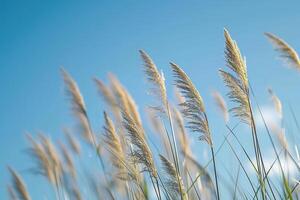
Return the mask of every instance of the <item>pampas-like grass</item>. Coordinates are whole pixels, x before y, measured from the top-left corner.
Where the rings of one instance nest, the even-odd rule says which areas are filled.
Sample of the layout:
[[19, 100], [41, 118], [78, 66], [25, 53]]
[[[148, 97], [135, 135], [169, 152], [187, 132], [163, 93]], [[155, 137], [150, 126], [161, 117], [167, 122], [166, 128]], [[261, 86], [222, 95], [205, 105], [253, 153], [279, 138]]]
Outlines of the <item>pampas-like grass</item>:
[[63, 170], [66, 170], [71, 176], [74, 180], [76, 179], [77, 175], [73, 159], [69, 150], [66, 146], [66, 145], [60, 142], [59, 143], [59, 144], [63, 159], [65, 163], [61, 164], [66, 167], [63, 167]]
[[[113, 75], [109, 75], [109, 83], [105, 84], [101, 80], [95, 79], [98, 90], [108, 106], [104, 115], [102, 134], [92, 130], [84, 100], [75, 81], [66, 71], [62, 70], [66, 90], [83, 137], [78, 137], [64, 129], [66, 144], [61, 142], [60, 138], [55, 144], [48, 136], [39, 133], [37, 137], [27, 136], [30, 143], [29, 151], [32, 159], [36, 160], [36, 165], [28, 171], [44, 176], [56, 195], [56, 200], [108, 199], [145, 200], [154, 199], [165, 200], [179, 199], [184, 200], [215, 199], [220, 200], [219, 183], [222, 183], [223, 189], [229, 189], [235, 199], [291, 199], [297, 196], [299, 183], [293, 183], [288, 169], [282, 167], [280, 153], [284, 152], [285, 163], [290, 160], [299, 168], [297, 161], [294, 157], [285, 134], [281, 100], [269, 89], [269, 92], [276, 111], [282, 120], [277, 124], [266, 123], [258, 104], [256, 104], [262, 118], [273, 149], [276, 155], [276, 159], [267, 171], [264, 165], [264, 161], [259, 144], [259, 140], [251, 105], [250, 96], [255, 100], [255, 96], [248, 81], [246, 64], [236, 43], [225, 29], [224, 33], [226, 42], [225, 55], [228, 71], [220, 70], [221, 75], [229, 89], [228, 96], [233, 106], [229, 111], [220, 93], [213, 94], [215, 100], [224, 117], [226, 127], [230, 132], [225, 138], [214, 154], [214, 148], [218, 143], [214, 144], [203, 100], [199, 92], [186, 73], [178, 65], [171, 63], [176, 86], [179, 106], [173, 106], [167, 95], [164, 77], [152, 60], [144, 51], [140, 51], [144, 64], [144, 70], [151, 85], [151, 91], [159, 102], [153, 105], [149, 114], [154, 131], [159, 134], [159, 138], [146, 134], [147, 124], [143, 123], [137, 105], [128, 90]], [[222, 166], [221, 161], [216, 162], [217, 155], [226, 141], [238, 162], [231, 164], [237, 164], [246, 176], [253, 192], [250, 193], [244, 185], [239, 185], [239, 171], [234, 185], [223, 186], [228, 183], [223, 173], [227, 166]], [[256, 163], [252, 161], [250, 154], [240, 141], [235, 128], [230, 128], [228, 121], [228, 111], [240, 120], [249, 124], [251, 129]], [[188, 131], [197, 133], [200, 139], [207, 143], [211, 151], [211, 159], [202, 167], [203, 158], [198, 162], [193, 151], [188, 135]], [[13, 182], [6, 187], [11, 200], [31, 200], [26, 187], [20, 176], [9, 167]], [[266, 34], [277, 45], [280, 52], [289, 62], [298, 68], [299, 64], [299, 59], [295, 51], [283, 41], [275, 36]], [[259, 181], [255, 183], [246, 168], [246, 164], [236, 151], [240, 151], [245, 154], [252, 167]], [[269, 176], [278, 161], [281, 175], [277, 177], [280, 182], [274, 182]], [[92, 159], [99, 159], [102, 168], [96, 168]], [[278, 140], [278, 145], [282, 150], [278, 154], [277, 147], [272, 138], [276, 136]], [[231, 145], [228, 136], [233, 136], [238, 145]], [[97, 157], [92, 156], [89, 149], [84, 147], [90, 147], [97, 153]], [[88, 146], [83, 143], [82, 150], [80, 145], [83, 140], [88, 141]], [[294, 120], [299, 129], [296, 117], [291, 109]], [[54, 198], [48, 194], [42, 194], [47, 198]], [[176, 142], [180, 143], [178, 152]], [[220, 132], [217, 137], [221, 137], [223, 132]], [[209, 170], [213, 163], [213, 171]], [[167, 153], [161, 153], [164, 148]], [[222, 193], [222, 199], [227, 195]], [[275, 136], [268, 131], [275, 132]], [[222, 179], [218, 183], [218, 177]]]
[[138, 188], [134, 189], [136, 194], [140, 199], [144, 199], [143, 191], [142, 186], [142, 178], [140, 174], [135, 165], [134, 160], [132, 164], [130, 161], [126, 160], [127, 159], [124, 151], [123, 151], [121, 142], [117, 133], [113, 122], [106, 112], [104, 112], [104, 117], [105, 125], [103, 126], [104, 134], [103, 132], [105, 144], [111, 156], [110, 157], [111, 162], [113, 166], [117, 168], [118, 172], [117, 176], [120, 180], [127, 181], [129, 182], [125, 182], [126, 186], [127, 192], [129, 192], [129, 187], [128, 183], [132, 181], [135, 186]]
[[280, 54], [280, 57], [284, 59], [288, 64], [298, 70], [300, 70], [300, 61], [299, 57], [297, 53], [290, 45], [280, 38], [271, 33], [265, 33], [265, 34], [270, 41], [271, 41], [275, 48]]
[[143, 170], [147, 171], [155, 178], [157, 178], [157, 171], [155, 167], [153, 157], [150, 149], [146, 141], [144, 131], [135, 121], [131, 116], [130, 114], [123, 110], [122, 114], [123, 120], [123, 124], [128, 134], [130, 142], [133, 146], [134, 147], [132, 153], [131, 151], [131, 155], [134, 161], [140, 164], [142, 164], [143, 168]]
[[253, 145], [255, 153], [258, 176], [261, 188], [262, 198], [266, 200], [266, 192], [265, 179], [271, 188], [270, 183], [265, 169], [264, 164], [262, 157], [260, 146], [255, 123], [252, 111], [249, 92], [249, 83], [248, 79], [246, 63], [242, 56], [237, 44], [231, 37], [228, 31], [224, 28], [225, 46], [225, 57], [226, 63], [231, 72], [227, 72], [220, 69], [219, 71], [222, 77], [225, 84], [229, 89], [228, 96], [232, 102], [236, 103], [235, 107], [232, 107], [229, 111], [233, 113], [234, 116], [238, 118], [243, 122], [251, 126], [251, 128]]
[[168, 118], [169, 123], [172, 136], [172, 142], [169, 135], [167, 131], [166, 133], [168, 138], [168, 143], [170, 144], [171, 152], [176, 167], [177, 175], [177, 179], [180, 175], [179, 160], [178, 150], [177, 149], [177, 144], [172, 119], [169, 103], [167, 99], [167, 96], [165, 84], [165, 80], [162, 72], [160, 74], [156, 66], [152, 60], [149, 55], [147, 55], [144, 51], [140, 50], [140, 53], [143, 60], [144, 60], [145, 72], [147, 76], [148, 81], [153, 85], [153, 88], [149, 91], [153, 94], [160, 100], [160, 105], [158, 106], [149, 106], [155, 110], [159, 111], [158, 114], [165, 114]]
[[231, 37], [228, 31], [225, 28], [224, 33], [226, 46], [225, 53], [226, 62], [228, 67], [232, 70], [233, 74], [222, 70], [219, 70], [224, 82], [230, 90], [228, 96], [232, 101], [237, 103], [236, 107], [231, 108], [230, 111], [235, 116], [239, 118], [246, 123], [251, 124], [251, 117], [249, 99], [249, 90], [247, 73], [246, 66], [245, 62], [235, 41]]
[[63, 131], [65, 135], [69, 145], [71, 148], [71, 149], [75, 154], [80, 155], [81, 151], [81, 147], [79, 142], [77, 140], [73, 135], [71, 135], [70, 131], [68, 129], [64, 129], [64, 131]]
[[9, 170], [12, 177], [13, 186], [14, 187], [9, 189], [12, 198], [15, 198], [17, 194], [19, 200], [31, 200], [31, 198], [28, 192], [25, 184], [20, 175], [14, 170], [10, 167], [8, 167]]
[[112, 163], [116, 168], [120, 170], [120, 173], [124, 173], [124, 167], [125, 159], [124, 154], [120, 140], [116, 132], [115, 127], [112, 121], [108, 116], [106, 112], [104, 112], [104, 117], [105, 125], [103, 126], [104, 134], [103, 132], [104, 136], [105, 144], [111, 153], [112, 155], [111, 159]]
[[181, 177], [178, 177], [178, 175], [175, 167], [173, 163], [170, 162], [167, 158], [162, 155], [160, 155], [160, 160], [161, 160], [164, 171], [165, 175], [166, 173], [165, 179], [165, 183], [168, 193], [171, 197], [173, 199], [180, 199], [181, 196], [183, 198], [180, 200], [187, 199], [186, 195], [184, 191], [184, 186]]
[[[149, 172], [153, 186], [155, 190], [158, 199], [162, 200], [161, 199], [160, 191], [158, 183], [158, 174], [155, 166], [154, 161], [151, 150], [149, 147], [145, 137], [145, 134], [142, 126], [135, 121], [130, 114], [123, 110], [122, 113], [123, 125], [128, 134], [129, 144], [130, 146], [129, 159], [132, 163], [132, 168], [130, 163], [129, 166], [129, 176], [137, 177], [136, 175], [136, 168], [137, 168], [136, 164], [140, 164], [142, 166], [142, 170]], [[141, 178], [136, 179], [137, 184], [141, 189], [144, 195], [142, 196], [147, 197], [144, 190], [141, 185]], [[136, 193], [138, 199], [142, 197], [140, 193]], [[155, 186], [152, 178], [154, 178], [156, 182], [156, 188]]]
[[119, 107], [122, 113], [123, 110], [129, 114], [130, 114], [133, 119], [138, 126], [141, 126], [141, 121], [137, 106], [134, 100], [130, 94], [125, 88], [114, 75], [110, 74], [109, 78], [111, 83], [111, 86], [117, 100]]
[[40, 174], [46, 177], [51, 184], [55, 185], [56, 183], [56, 176], [51, 166], [52, 166], [51, 161], [48, 156], [46, 151], [44, 147], [41, 143], [37, 141], [29, 135], [26, 136], [31, 144], [31, 149], [30, 147], [29, 151], [32, 157], [36, 160], [37, 164], [37, 166], [34, 171], [35, 172], [38, 174]]
[[72, 107], [74, 114], [77, 118], [80, 123], [80, 125], [82, 129], [82, 135], [86, 140], [88, 142], [93, 145], [97, 148], [96, 140], [95, 139], [91, 127], [87, 113], [87, 112], [84, 100], [79, 89], [79, 88], [76, 83], [73, 79], [66, 71], [62, 69], [61, 71], [66, 87], [66, 91], [68, 95], [70, 98]]
[[150, 126], [152, 130], [159, 138], [159, 139], [168, 158], [171, 158], [172, 153], [170, 147], [171, 143], [170, 145], [166, 132], [165, 126], [160, 116], [158, 116], [156, 111], [150, 108], [148, 108], [147, 107], [146, 112], [149, 122]]
[[209, 127], [209, 125], [205, 109], [204, 103], [200, 94], [194, 85], [191, 80], [187, 75], [180, 67], [173, 63], [170, 64], [173, 70], [174, 75], [176, 79], [175, 84], [181, 93], [181, 95], [185, 98], [184, 102], [180, 104], [182, 108], [182, 112], [184, 116], [187, 120], [188, 126], [187, 126], [192, 132], [196, 132], [200, 133], [199, 139], [206, 141], [210, 148], [213, 161], [213, 165], [215, 178], [215, 182], [217, 191], [217, 199], [219, 200], [220, 196], [218, 186], [218, 179], [216, 167], [215, 157], [213, 144]]
[[173, 115], [174, 121], [177, 126], [177, 133], [179, 137], [178, 136], [180, 146], [185, 160], [186, 156], [186, 155], [191, 153], [190, 145], [185, 131], [183, 118], [179, 110], [175, 107], [173, 107]]
[[115, 109], [117, 105], [116, 100], [113, 93], [111, 89], [100, 80], [96, 78], [94, 80], [96, 84], [99, 91], [99, 92], [107, 104], [113, 109]]
[[50, 163], [55, 170], [57, 170], [58, 173], [61, 173], [62, 163], [61, 165], [61, 160], [59, 156], [59, 154], [55, 146], [49, 138], [42, 134], [39, 134], [39, 137], [41, 141], [44, 148], [45, 152], [48, 157], [48, 158], [50, 161]]
[[150, 92], [156, 96], [160, 101], [161, 105], [157, 106], [151, 106], [156, 110], [158, 110], [164, 113], [167, 113], [166, 109], [167, 107], [167, 96], [166, 92], [165, 81], [162, 73], [159, 72], [156, 66], [153, 61], [150, 57], [145, 51], [141, 50], [140, 49], [140, 54], [144, 62], [145, 70], [145, 72], [147, 76], [148, 81], [153, 85], [153, 87]]
[[174, 74], [175, 80], [175, 84], [185, 98], [185, 102], [181, 103], [182, 111], [183, 114], [187, 120], [188, 126], [187, 126], [191, 131], [203, 134], [199, 136], [199, 139], [207, 142], [211, 147], [212, 143], [211, 136], [205, 111], [204, 103], [200, 94], [190, 79], [184, 71], [180, 67], [173, 63], [170, 63]]
[[229, 115], [227, 105], [224, 99], [220, 93], [216, 91], [215, 90], [212, 94], [213, 97], [217, 106], [221, 112], [222, 115], [225, 122], [226, 123], [228, 123], [229, 119]]
[[283, 114], [282, 111], [282, 105], [281, 101], [278, 97], [273, 91], [270, 87], [268, 90], [268, 92], [269, 94], [274, 106], [275, 110], [279, 116], [281, 119]]

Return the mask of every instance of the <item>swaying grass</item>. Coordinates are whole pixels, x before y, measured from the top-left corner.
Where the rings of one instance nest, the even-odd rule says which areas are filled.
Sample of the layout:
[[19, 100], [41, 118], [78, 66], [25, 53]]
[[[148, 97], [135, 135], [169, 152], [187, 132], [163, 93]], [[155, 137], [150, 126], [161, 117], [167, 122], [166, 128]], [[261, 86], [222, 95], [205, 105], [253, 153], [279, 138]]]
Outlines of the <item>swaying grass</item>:
[[[130, 93], [114, 75], [110, 74], [108, 84], [96, 78], [94, 80], [100, 95], [106, 104], [103, 114], [103, 126], [100, 132], [94, 130], [82, 95], [76, 82], [65, 70], [61, 70], [72, 112], [78, 124], [78, 129], [63, 128], [65, 138], [55, 143], [44, 134], [40, 132], [36, 137], [26, 134], [30, 145], [28, 152], [35, 164], [29, 171], [33, 174], [43, 176], [54, 194], [43, 194], [49, 199], [65, 200], [102, 199], [122, 199], [145, 200], [149, 199], [168, 200], [180, 199], [185, 200], [208, 200], [212, 199], [221, 200], [229, 196], [233, 199], [299, 199], [299, 181], [295, 181], [286, 165], [289, 161], [299, 170], [299, 157], [295, 157], [286, 135], [284, 127], [283, 105], [278, 96], [270, 89], [268, 91], [274, 107], [280, 119], [280, 124], [267, 124], [262, 111], [256, 100], [255, 93], [252, 89], [248, 76], [246, 63], [237, 44], [225, 28], [224, 32], [225, 42], [225, 62], [229, 71], [220, 68], [219, 72], [228, 90], [227, 96], [230, 102], [226, 101], [219, 92], [214, 92], [213, 96], [216, 106], [222, 115], [224, 122], [223, 133], [213, 133], [211, 127], [220, 125], [211, 124], [207, 112], [204, 101], [198, 89], [184, 70], [176, 64], [170, 63], [176, 89], [177, 105], [173, 104], [167, 89], [164, 75], [145, 51], [139, 50], [143, 63], [143, 69], [150, 86], [148, 93], [154, 97], [154, 103], [146, 109], [152, 131], [157, 134], [152, 135], [149, 130], [146, 121], [143, 121], [137, 105]], [[31, 200], [29, 191], [35, 190], [33, 185], [26, 186], [20, 175], [13, 168], [8, 167], [13, 182], [7, 186], [8, 197], [12, 200]], [[286, 62], [295, 68], [300, 70], [300, 62], [297, 52], [283, 40], [270, 33], [266, 35]], [[270, 166], [266, 164], [266, 160], [262, 153], [262, 134], [258, 134], [253, 109], [258, 110], [264, 124], [268, 139], [276, 156]], [[254, 148], [249, 151], [240, 139], [240, 132], [235, 128], [244, 123], [250, 128], [249, 133], [244, 135]], [[192, 143], [209, 149], [211, 154], [207, 162], [204, 162], [203, 156], [193, 149]], [[223, 159], [219, 159], [218, 153], [227, 146], [230, 153], [226, 162], [232, 162], [231, 168], [227, 169]], [[278, 163], [280, 176], [275, 179], [269, 177]], [[93, 154], [91, 158], [87, 159], [86, 149], [92, 150]], [[238, 120], [235, 125], [231, 125], [233, 120], [229, 120], [230, 114]], [[298, 124], [296, 116], [291, 108], [294, 121]], [[221, 142], [219, 146], [214, 143], [216, 138]], [[256, 160], [251, 160], [252, 153]], [[194, 139], [196, 135], [199, 140]]]

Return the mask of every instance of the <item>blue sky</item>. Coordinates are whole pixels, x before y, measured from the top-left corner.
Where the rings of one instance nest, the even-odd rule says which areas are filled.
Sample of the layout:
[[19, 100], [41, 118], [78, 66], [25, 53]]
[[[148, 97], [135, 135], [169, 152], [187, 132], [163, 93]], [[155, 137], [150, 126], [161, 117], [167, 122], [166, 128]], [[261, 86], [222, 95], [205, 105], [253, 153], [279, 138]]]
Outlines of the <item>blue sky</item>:
[[[258, 97], [259, 102], [263, 105], [268, 102], [266, 88], [271, 87], [285, 103], [293, 106], [296, 113], [300, 113], [299, 100], [299, 74], [282, 66], [281, 62], [275, 59], [276, 55], [271, 46], [263, 35], [266, 31], [275, 33], [290, 43], [296, 49], [300, 49], [300, 31], [298, 27], [300, 23], [299, 1], [149, 1], [16, 1], [0, 0], [0, 88], [1, 92], [0, 105], [0, 199], [5, 198], [5, 186], [9, 179], [5, 165], [11, 165], [22, 172], [32, 165], [25, 152], [27, 143], [24, 136], [26, 132], [35, 133], [42, 130], [54, 139], [62, 137], [61, 128], [73, 123], [63, 90], [63, 85], [59, 70], [62, 66], [71, 73], [78, 83], [85, 98], [89, 113], [96, 129], [100, 129], [103, 106], [91, 79], [95, 76], [105, 80], [108, 72], [115, 73], [126, 86], [138, 103], [141, 111], [145, 105], [151, 102], [145, 91], [148, 87], [144, 80], [141, 61], [138, 52], [139, 48], [146, 50], [165, 73], [168, 86], [171, 86], [172, 80], [168, 62], [172, 61], [178, 64], [188, 73], [203, 96], [212, 124], [220, 122], [219, 116], [216, 112], [210, 93], [214, 88], [225, 94], [225, 89], [216, 71], [225, 66], [223, 53], [224, 49], [223, 28], [227, 28], [238, 43], [242, 52], [246, 56], [250, 80]], [[24, 172], [24, 176], [30, 187], [34, 185], [36, 179]], [[215, 132], [220, 132], [225, 128], [212, 125]], [[39, 192], [30, 189], [37, 197]], [[217, 143], [221, 141], [217, 136]]]

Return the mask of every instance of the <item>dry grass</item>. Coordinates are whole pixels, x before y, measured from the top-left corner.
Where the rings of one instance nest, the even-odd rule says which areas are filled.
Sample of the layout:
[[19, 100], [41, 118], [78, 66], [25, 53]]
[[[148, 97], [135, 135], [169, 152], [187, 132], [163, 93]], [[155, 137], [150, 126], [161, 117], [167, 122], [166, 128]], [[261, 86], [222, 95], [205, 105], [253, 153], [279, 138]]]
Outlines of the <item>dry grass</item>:
[[[140, 114], [137, 103], [129, 92], [114, 75], [109, 74], [107, 84], [101, 80], [94, 78], [99, 93], [106, 104], [101, 132], [92, 130], [92, 126], [84, 99], [74, 79], [65, 70], [61, 70], [67, 94], [73, 115], [80, 127], [72, 129], [64, 128], [64, 137], [55, 143], [42, 132], [34, 136], [27, 135], [30, 146], [28, 152], [35, 164], [29, 171], [33, 174], [42, 176], [48, 183], [54, 194], [43, 194], [49, 199], [67, 200], [100, 199], [130, 199], [139, 200], [148, 199], [171, 200], [176, 199], [187, 200], [226, 199], [226, 192], [234, 199], [299, 199], [299, 181], [294, 183], [293, 178], [288, 169], [283, 167], [282, 163], [290, 161], [299, 170], [299, 158], [295, 157], [287, 136], [283, 121], [283, 109], [284, 105], [271, 89], [268, 90], [273, 106], [281, 121], [277, 124], [266, 124], [258, 103], [256, 107], [251, 104], [255, 97], [248, 79], [246, 63], [237, 44], [231, 37], [229, 32], [225, 29], [225, 60], [228, 70], [219, 71], [228, 90], [227, 96], [230, 102], [226, 101], [219, 92], [214, 92], [213, 97], [217, 106], [223, 117], [225, 124], [210, 124], [204, 101], [200, 93], [191, 79], [183, 69], [174, 63], [170, 63], [173, 74], [178, 105], [173, 105], [165, 84], [165, 78], [150, 56], [143, 50], [139, 51], [141, 57], [146, 78], [150, 84], [149, 93], [155, 97], [155, 103], [146, 110], [149, 119], [151, 130], [143, 120], [144, 114]], [[264, 157], [261, 150], [261, 134], [259, 138], [254, 117], [253, 109], [259, 110], [264, 123], [268, 138], [276, 155], [276, 159], [271, 166], [266, 166]], [[34, 191], [34, 186], [30, 184], [28, 190], [20, 175], [10, 167], [8, 167], [13, 182], [7, 186], [8, 195], [11, 200], [31, 200], [29, 191]], [[300, 70], [300, 62], [296, 51], [281, 39], [269, 33], [265, 33], [287, 62], [296, 68]], [[243, 134], [243, 138], [253, 145], [253, 153], [243, 145], [239, 133], [236, 128], [241, 122], [246, 123], [251, 134]], [[217, 155], [226, 143], [231, 155], [226, 162], [232, 161], [232, 167], [228, 170]], [[203, 149], [211, 152], [207, 162], [193, 145], [202, 145]], [[280, 177], [275, 180], [269, 177], [276, 164], [279, 164]], [[213, 135], [210, 126], [219, 126], [223, 132]], [[229, 121], [229, 114], [237, 118], [237, 126], [230, 125], [234, 119]], [[204, 141], [206, 145], [194, 139], [192, 132], [196, 132], [199, 140]], [[214, 138], [218, 138], [220, 145], [215, 145]], [[248, 169], [244, 157], [251, 167], [252, 172]], [[89, 150], [93, 150], [91, 157], [87, 158]], [[297, 118], [293, 114], [293, 120], [297, 125]], [[277, 146], [273, 141], [274, 137], [277, 141]], [[241, 184], [241, 178], [246, 180]], [[254, 153], [255, 160], [251, 159]], [[283, 158], [280, 152], [284, 152]]]

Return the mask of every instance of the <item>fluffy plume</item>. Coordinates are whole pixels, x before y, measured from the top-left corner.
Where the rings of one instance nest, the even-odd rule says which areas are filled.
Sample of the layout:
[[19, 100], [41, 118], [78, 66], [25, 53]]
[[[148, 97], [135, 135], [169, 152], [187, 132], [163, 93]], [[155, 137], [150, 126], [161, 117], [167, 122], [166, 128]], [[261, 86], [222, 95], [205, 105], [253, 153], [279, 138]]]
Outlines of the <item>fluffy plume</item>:
[[69, 174], [75, 179], [76, 177], [76, 171], [72, 156], [71, 155], [69, 151], [65, 145], [63, 143], [59, 142], [59, 145], [62, 153], [62, 157], [64, 158], [66, 169]]
[[140, 185], [141, 185], [141, 178], [139, 173], [135, 167], [134, 165], [129, 162], [126, 161], [125, 153], [123, 151], [121, 142], [117, 133], [114, 125], [113, 122], [106, 113], [107, 112], [104, 112], [104, 116], [105, 124], [103, 128], [104, 130], [104, 139], [107, 146], [108, 150], [111, 154], [111, 159], [112, 163], [118, 170], [118, 178], [119, 178], [123, 180], [130, 180], [134, 181], [135, 184]]
[[227, 123], [229, 121], [229, 117], [227, 105], [224, 99], [220, 93], [216, 91], [215, 90], [212, 94], [213, 97], [217, 106], [221, 112], [223, 116], [225, 122]]
[[180, 91], [185, 100], [184, 102], [179, 105], [182, 107], [182, 112], [187, 121], [188, 125], [187, 126], [191, 131], [196, 132], [203, 133], [199, 138], [200, 140], [204, 140], [210, 145], [212, 145], [212, 142], [205, 110], [204, 104], [202, 98], [190, 79], [184, 71], [180, 67], [173, 63], [171, 63], [172, 70], [175, 78], [175, 84]]
[[68, 129], [65, 129], [63, 130], [66, 137], [69, 145], [74, 153], [78, 155], [80, 154], [81, 150], [81, 148], [79, 143], [75, 137], [71, 135]]
[[26, 136], [31, 144], [31, 148], [29, 150], [30, 153], [35, 160], [36, 160], [38, 165], [37, 166], [35, 170], [38, 174], [40, 174], [44, 176], [48, 179], [50, 183], [55, 184], [55, 176], [53, 173], [53, 169], [52, 171], [50, 161], [48, 158], [46, 151], [41, 143], [40, 143], [34, 139], [29, 135]]
[[235, 41], [231, 37], [225, 28], [224, 33], [226, 43], [225, 54], [227, 65], [232, 71], [234, 74], [229, 73], [222, 70], [219, 70], [224, 82], [230, 90], [228, 96], [232, 101], [237, 103], [236, 107], [231, 108], [229, 111], [233, 113], [233, 115], [239, 118], [244, 122], [250, 124], [251, 120], [250, 106], [249, 97], [249, 91], [247, 74], [246, 65], [243, 59], [239, 49]]
[[225, 55], [226, 57], [227, 65], [236, 75], [240, 81], [245, 91], [248, 91], [248, 84], [247, 69], [245, 61], [242, 57], [241, 53], [238, 47], [236, 42], [233, 40], [232, 39], [228, 31], [225, 28], [224, 33], [224, 35], [226, 44]]
[[84, 100], [76, 83], [72, 78], [66, 71], [62, 69], [61, 71], [66, 87], [66, 91], [71, 100], [72, 108], [75, 115], [78, 119], [80, 123], [80, 125], [82, 129], [82, 134], [85, 139], [91, 144], [96, 145], [93, 133], [92, 132], [84, 101]]
[[278, 37], [270, 33], [264, 33], [273, 44], [276, 50], [280, 53], [280, 57], [284, 59], [288, 64], [296, 69], [300, 70], [300, 62], [299, 57], [296, 51], [288, 44], [285, 41]]
[[[184, 188], [183, 182], [180, 176], [178, 175], [176, 170], [174, 164], [169, 161], [168, 159], [161, 155], [160, 156], [160, 157], [165, 174], [166, 174], [165, 179], [165, 184], [169, 194], [170, 195], [172, 199], [180, 199], [181, 196], [185, 197]], [[185, 199], [187, 198], [182, 198]]]
[[275, 133], [280, 144], [285, 150], [288, 150], [289, 149], [289, 145], [288, 141], [286, 137], [285, 129], [283, 128], [279, 129], [278, 128], [278, 132], [275, 132]]
[[31, 154], [36, 160], [38, 164], [38, 165], [34, 171], [39, 174], [43, 175], [44, 176], [48, 179], [50, 183], [55, 184], [56, 184], [57, 178], [61, 175], [62, 171], [62, 167], [61, 162], [55, 147], [54, 146], [50, 140], [44, 136], [40, 134], [38, 138], [42, 141], [37, 141], [33, 139], [30, 135], [26, 135], [31, 144], [31, 149], [30, 147], [29, 151]]
[[167, 98], [166, 91], [165, 82], [163, 74], [159, 72], [156, 66], [148, 54], [142, 50], [139, 50], [140, 54], [144, 62], [146, 76], [147, 75], [148, 82], [152, 83], [153, 87], [151, 91], [151, 93], [152, 93], [160, 100], [161, 104], [160, 106], [154, 106], [155, 109], [160, 111], [165, 112], [165, 110], [167, 107]]
[[153, 177], [157, 177], [157, 173], [151, 151], [146, 141], [145, 136], [143, 129], [139, 126], [131, 116], [130, 114], [123, 110], [122, 114], [123, 120], [123, 124], [128, 134], [130, 142], [133, 146], [132, 152], [131, 153], [131, 157], [135, 160], [133, 161], [143, 165], [145, 171], [148, 171]]
[[173, 107], [173, 115], [174, 121], [177, 126], [177, 129], [175, 130], [178, 130], [179, 140], [180, 146], [182, 150], [182, 152], [184, 156], [185, 159], [186, 155], [191, 153], [190, 145], [186, 134], [185, 132], [183, 119], [181, 113], [175, 108], [177, 107]]
[[276, 138], [278, 141], [280, 145], [283, 149], [288, 150], [289, 146], [288, 141], [286, 137], [285, 128], [283, 128], [276, 123], [271, 123], [269, 124], [268, 125], [269, 129], [275, 134]]
[[60, 174], [62, 165], [61, 162], [58, 152], [56, 148], [50, 139], [41, 134], [39, 136], [41, 141], [42, 141], [43, 146], [45, 151], [47, 155], [49, 160], [50, 160], [51, 168], [55, 170], [57, 174]]
[[14, 188], [14, 190], [20, 200], [31, 200], [31, 198], [28, 192], [25, 184], [19, 174], [11, 168], [9, 166], [8, 169], [10, 172], [12, 177], [13, 185], [12, 192]]
[[159, 139], [163, 145], [163, 147], [167, 155], [170, 156], [171, 154], [170, 144], [167, 137], [164, 127], [164, 125], [160, 117], [161, 116], [158, 116], [154, 110], [150, 108], [149, 107], [146, 111], [151, 127], [153, 131], [159, 138]]
[[104, 114], [105, 126], [103, 127], [104, 131], [105, 143], [107, 146], [112, 155], [111, 160], [114, 166], [120, 170], [124, 173], [124, 167], [125, 159], [121, 143], [115, 129], [115, 127], [112, 121], [104, 111]]
[[281, 119], [282, 117], [282, 105], [280, 100], [276, 94], [272, 91], [273, 90], [269, 88], [268, 91], [270, 95], [272, 101], [275, 109], [278, 114]]
[[113, 109], [115, 109], [117, 106], [116, 100], [113, 93], [111, 89], [100, 80], [95, 78], [94, 80], [96, 84], [99, 91], [99, 92], [107, 104]]
[[111, 74], [110, 74], [109, 78], [111, 83], [112, 89], [116, 97], [118, 105], [121, 110], [125, 110], [128, 114], [129, 112], [131, 116], [138, 125], [141, 126], [141, 121], [137, 106], [134, 100], [130, 94], [123, 86], [118, 80], [116, 77]]

